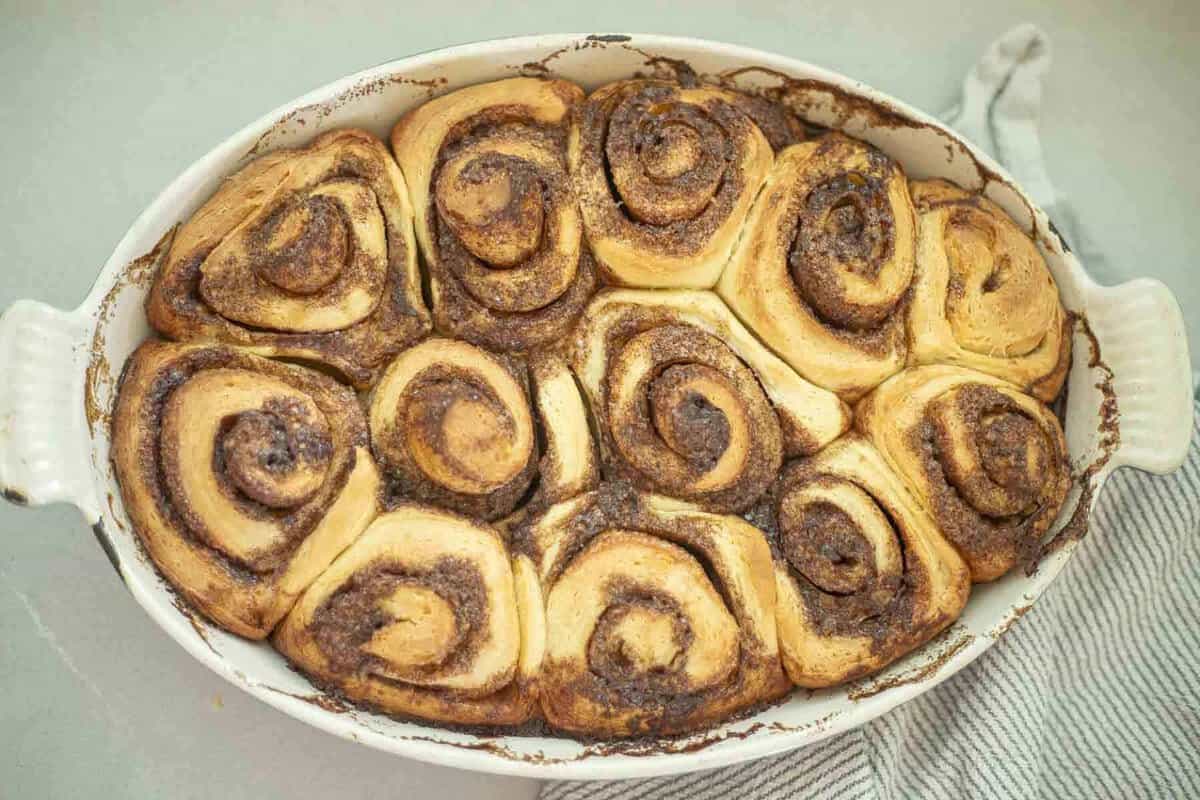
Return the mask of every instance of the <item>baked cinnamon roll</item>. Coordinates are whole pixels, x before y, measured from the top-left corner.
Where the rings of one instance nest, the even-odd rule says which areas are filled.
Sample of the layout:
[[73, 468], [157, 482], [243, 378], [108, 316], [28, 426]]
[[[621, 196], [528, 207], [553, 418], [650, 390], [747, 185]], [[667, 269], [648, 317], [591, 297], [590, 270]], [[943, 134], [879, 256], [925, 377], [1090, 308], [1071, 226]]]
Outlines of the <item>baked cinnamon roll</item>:
[[628, 286], [712, 288], [730, 256], [752, 202], [770, 168], [773, 157], [770, 142], [744, 109], [744, 99], [732, 92], [709, 86], [688, 88], [662, 81], [632, 80], [609, 84], [595, 91], [577, 111], [571, 133], [569, 157], [572, 171], [578, 181], [584, 227], [593, 252], [612, 282]]
[[[512, 512], [540, 479], [532, 496], [537, 503], [550, 503], [592, 488], [597, 480], [597, 467], [586, 413], [576, 385], [561, 358], [545, 353], [534, 356], [527, 371], [525, 363], [458, 340], [432, 338], [401, 353], [387, 368], [371, 395], [369, 417], [373, 448], [383, 470], [393, 479], [388, 495], [431, 503], [492, 521]], [[539, 426], [546, 444], [539, 449]], [[534, 380], [531, 400], [529, 378]]]
[[595, 296], [575, 332], [571, 360], [596, 418], [604, 461], [612, 474], [652, 491], [696, 502], [711, 511], [739, 511], [751, 506], [775, 478], [784, 456], [816, 452], [850, 427], [850, 412], [836, 396], [805, 381], [758, 342], [713, 294], [701, 291], [606, 290]]
[[566, 81], [515, 78], [462, 89], [431, 101], [403, 116], [391, 133], [392, 148], [408, 180], [416, 213], [417, 234], [428, 266], [435, 322], [440, 331], [501, 351], [523, 351], [561, 339], [575, 321], [595, 286], [596, 278], [591, 256], [582, 244], [582, 228], [575, 192], [566, 171], [565, 146], [570, 110], [584, 98], [582, 90]]
[[553, 506], [520, 532], [517, 545], [538, 571], [545, 599], [545, 656], [539, 684], [542, 711], [552, 726], [580, 734], [617, 737], [687, 732], [711, 725], [746, 707], [781, 696], [789, 686], [779, 663], [774, 616], [774, 586], [769, 546], [760, 531], [737, 517], [705, 513], [688, 504], [605, 483], [599, 490]]
[[936, 524], [871, 445], [855, 437], [844, 437], [812, 458], [791, 463], [773, 490], [769, 513], [777, 550], [776, 568], [777, 622], [783, 663], [791, 680], [799, 686], [816, 688], [834, 685], [878, 670], [932, 638], [958, 617], [968, 598], [971, 576], [964, 561], [942, 536]]
[[502, 540], [494, 529], [441, 510], [413, 505], [383, 514], [313, 582], [272, 637], [275, 647], [302, 671], [352, 699], [392, 713], [444, 722], [484, 725], [512, 725], [528, 719], [535, 702], [535, 676], [539, 668], [544, 637], [543, 608], [538, 579], [532, 571], [514, 571]]
[[390, 356], [429, 331], [429, 316], [421, 296], [408, 194], [402, 175], [382, 143], [365, 131], [343, 130], [322, 134], [306, 148], [281, 150], [261, 156], [224, 181], [219, 189], [176, 233], [147, 300], [147, 317], [155, 328], [170, 339], [218, 341], [243, 346], [261, 355], [308, 359], [333, 367], [355, 385], [364, 388]]
[[908, 294], [914, 271], [915, 217], [904, 174], [896, 163], [870, 145], [832, 132], [816, 140], [789, 147], [779, 155], [751, 212], [746, 230], [716, 289], [741, 319], [777, 353], [807, 379], [852, 400], [903, 368], [907, 354], [905, 321]]
[[315, 371], [271, 361], [226, 346], [153, 342], [144, 343], [127, 362], [113, 418], [112, 459], [127, 513], [149, 554], [168, 581], [208, 617], [230, 631], [253, 639], [266, 636], [309, 583], [360, 533], [377, 513], [378, 476], [369, 452], [366, 422], [352, 390]]
[[919, 214], [917, 268], [909, 324], [912, 364], [948, 363], [981, 371], [1014, 383], [1047, 403], [1058, 396], [1070, 364], [1070, 318], [1062, 306], [1058, 288], [1036, 244], [996, 205], [980, 195], [967, 192], [945, 181], [914, 181], [910, 186]]
[[1065, 439], [1057, 418], [1047, 407], [1006, 381], [978, 372], [951, 366], [929, 366], [909, 369], [890, 379], [861, 401], [856, 410], [856, 426], [873, 441], [893, 470], [903, 479], [969, 565], [974, 582], [990, 581], [1033, 559], [1044, 536], [1061, 509], [1071, 482]]

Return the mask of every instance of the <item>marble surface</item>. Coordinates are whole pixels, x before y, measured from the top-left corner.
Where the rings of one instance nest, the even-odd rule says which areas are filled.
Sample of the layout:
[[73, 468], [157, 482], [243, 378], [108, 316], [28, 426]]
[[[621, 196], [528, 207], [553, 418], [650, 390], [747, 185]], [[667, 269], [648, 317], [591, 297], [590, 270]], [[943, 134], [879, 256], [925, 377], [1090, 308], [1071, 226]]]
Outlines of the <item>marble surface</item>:
[[[0, 1], [0, 137], [0, 265], [0, 307], [27, 296], [67, 307], [77, 304], [126, 226], [171, 178], [228, 134], [261, 113], [335, 77], [413, 52], [481, 38], [553, 30], [650, 31], [723, 39], [786, 53], [842, 71], [925, 109], [940, 110], [952, 102], [962, 75], [991, 38], [1020, 21], [1039, 23], [1053, 39], [1055, 65], [1045, 87], [1044, 141], [1051, 174], [1108, 260], [1096, 277], [1109, 282], [1141, 274], [1159, 276], [1177, 292], [1190, 327], [1194, 364], [1200, 354], [1200, 282], [1192, 276], [1190, 258], [1200, 243], [1200, 160], [1194, 157], [1200, 126], [1200, 5], [1192, 0], [1017, 2], [700, 2], [677, 5], [625, 0], [583, 5], [532, 1], [515, 8], [487, 2], [440, 4], [361, 3], [355, 13], [342, 4], [126, 3], [102, 11], [95, 3], [16, 3]], [[62, 507], [21, 510], [3, 504], [0, 514], [0, 661], [0, 794], [15, 797], [361, 797], [533, 797], [537, 783], [447, 770], [392, 757], [329, 737], [254, 701], [194, 662], [151, 623], [120, 584], [74, 510]]]

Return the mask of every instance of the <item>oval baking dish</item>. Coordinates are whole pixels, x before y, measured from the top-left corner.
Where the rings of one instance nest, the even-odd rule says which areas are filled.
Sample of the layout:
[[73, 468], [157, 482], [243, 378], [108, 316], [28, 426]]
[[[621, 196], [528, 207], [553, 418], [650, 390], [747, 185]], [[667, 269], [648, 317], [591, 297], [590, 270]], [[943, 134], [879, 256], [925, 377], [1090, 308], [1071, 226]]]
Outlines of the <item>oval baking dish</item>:
[[444, 91], [518, 74], [558, 76], [591, 88], [629, 75], [681, 68], [746, 89], [765, 89], [787, 82], [807, 120], [871, 142], [899, 162], [911, 178], [941, 177], [982, 192], [1035, 237], [1057, 281], [1066, 308], [1078, 315], [1065, 407], [1065, 432], [1076, 482], [1058, 524], [1083, 525], [1105, 477], [1122, 465], [1165, 473], [1183, 462], [1191, 427], [1189, 362], [1180, 308], [1163, 284], [1146, 279], [1106, 288], [1093, 282], [1057, 235], [1050, 221], [995, 162], [931, 118], [853, 80], [790, 58], [726, 44], [662, 36], [594, 36], [564, 34], [497, 40], [444, 49], [385, 64], [329, 84], [270, 113], [224, 141], [176, 178], [129, 228], [79, 309], [64, 312], [34, 301], [16, 302], [0, 319], [0, 360], [7, 373], [0, 391], [0, 481], [5, 499], [22, 504], [69, 502], [79, 507], [124, 583], [153, 619], [191, 654], [226, 679], [277, 708], [323, 730], [404, 756], [461, 768], [542, 778], [634, 778], [712, 768], [797, 748], [866, 722], [944, 680], [982, 653], [1032, 604], [1072, 555], [1077, 537], [1044, 559], [1032, 576], [1017, 570], [995, 583], [977, 585], [962, 617], [946, 633], [879, 674], [832, 690], [794, 693], [785, 701], [705, 732], [675, 739], [604, 745], [530, 735], [479, 736], [342, 707], [312, 686], [265, 643], [253, 643], [221, 631], [191, 612], [160, 578], [131, 530], [110, 465], [108, 418], [122, 363], [150, 332], [142, 309], [164, 238], [214, 192], [223, 178], [263, 152], [304, 143], [323, 131], [353, 125], [384, 137], [403, 112]]

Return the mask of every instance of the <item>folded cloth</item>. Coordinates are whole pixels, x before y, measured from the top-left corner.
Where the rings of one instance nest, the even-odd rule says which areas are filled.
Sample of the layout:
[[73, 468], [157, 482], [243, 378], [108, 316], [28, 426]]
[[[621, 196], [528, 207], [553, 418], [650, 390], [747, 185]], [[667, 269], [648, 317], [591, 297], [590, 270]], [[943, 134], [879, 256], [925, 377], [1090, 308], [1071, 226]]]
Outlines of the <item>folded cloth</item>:
[[[1031, 611], [973, 664], [934, 689], [860, 728], [795, 752], [714, 771], [642, 781], [546, 784], [541, 800], [655, 800], [659, 798], [775, 800], [786, 798], [1131, 798], [1200, 797], [1200, 555], [1200, 438], [1194, 433], [1185, 467], [1169, 476], [1153, 476], [1129, 469], [1118, 471], [1105, 486], [1092, 518], [1092, 529], [1068, 565]], [[1046, 37], [1034, 26], [1020, 26], [998, 39], [966, 78], [961, 104], [946, 116], [947, 122], [997, 157], [1048, 213], [1091, 270], [1105, 262], [1089, 250], [1066, 205], [1047, 178], [1037, 134], [1041, 78], [1050, 61]]]

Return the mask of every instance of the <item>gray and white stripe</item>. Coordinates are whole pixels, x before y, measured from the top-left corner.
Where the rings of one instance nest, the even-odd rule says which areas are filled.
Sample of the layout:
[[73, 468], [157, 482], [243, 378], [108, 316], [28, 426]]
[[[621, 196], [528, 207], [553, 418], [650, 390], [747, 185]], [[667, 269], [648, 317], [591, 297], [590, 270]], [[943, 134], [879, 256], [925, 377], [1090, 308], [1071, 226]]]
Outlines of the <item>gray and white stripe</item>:
[[797, 752], [716, 771], [642, 781], [548, 784], [541, 794], [543, 800], [653, 800], [669, 798], [771, 800], [814, 798], [1041, 798], [1200, 798], [1200, 610], [1200, 438], [1194, 433], [1189, 460], [1176, 474], [1162, 477], [1121, 469], [1107, 482], [1093, 517], [1092, 529], [1067, 567], [1029, 614], [977, 661], [939, 687], [863, 727]]

